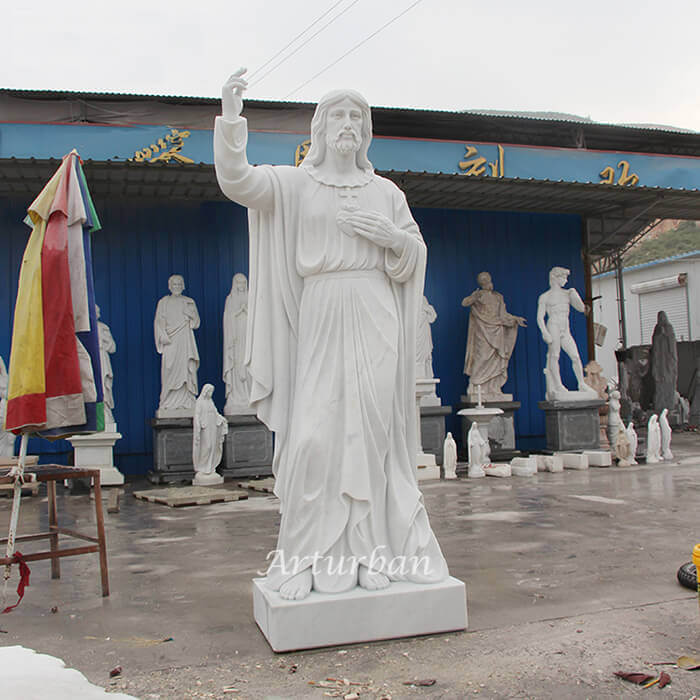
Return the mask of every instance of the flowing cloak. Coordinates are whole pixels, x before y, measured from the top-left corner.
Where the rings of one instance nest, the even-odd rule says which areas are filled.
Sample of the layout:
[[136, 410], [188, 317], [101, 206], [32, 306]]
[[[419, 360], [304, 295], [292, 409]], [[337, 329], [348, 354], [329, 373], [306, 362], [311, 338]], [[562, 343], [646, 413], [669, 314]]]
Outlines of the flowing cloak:
[[[169, 295], [160, 299], [157, 306], [154, 322], [155, 343], [158, 353], [162, 354], [160, 408], [173, 408], [190, 407], [197, 395], [197, 371], [199, 364], [199, 356], [193, 330], [199, 327], [200, 321], [195, 303], [191, 298], [180, 295]], [[193, 319], [186, 315], [184, 309], [189, 304], [194, 312]], [[169, 338], [170, 343], [165, 342]]]
[[193, 419], [193, 440], [192, 455], [195, 472], [206, 474], [212, 474], [221, 461], [224, 437], [228, 431], [227, 421], [219, 415], [211, 398], [200, 396], [196, 401]]
[[248, 407], [248, 391], [247, 382], [241, 378], [240, 372], [245, 362], [245, 339], [247, 331], [247, 311], [240, 311], [248, 300], [248, 292], [240, 293], [234, 288], [226, 298], [223, 320], [224, 350], [223, 355], [223, 373], [222, 377], [226, 386], [226, 405], [231, 407], [240, 406]]
[[[337, 553], [364, 558], [376, 548], [387, 561], [399, 556], [427, 557], [430, 574], [425, 580], [443, 580], [447, 575], [447, 566], [430, 527], [416, 477], [414, 459], [418, 446], [415, 395], [416, 329], [422, 296], [427, 251], [402, 193], [389, 181], [369, 173], [363, 186], [380, 189], [388, 217], [412, 236], [400, 258], [388, 250], [382, 253], [383, 271], [374, 270], [352, 287], [355, 271], [321, 273], [313, 283], [299, 273], [298, 249], [307, 201], [300, 196], [312, 175], [299, 168], [280, 166], [242, 167], [239, 162], [245, 158], [246, 132], [238, 127], [245, 119], [227, 123], [218, 117], [215, 126], [215, 160], [219, 184], [226, 195], [250, 207], [256, 202], [255, 188], [266, 191], [268, 207], [249, 209], [250, 256], [249, 297], [246, 362], [251, 378], [251, 402], [260, 420], [276, 433], [273, 466], [282, 517], [277, 549], [287, 561]], [[364, 346], [364, 333], [377, 310], [361, 296], [367, 288], [380, 290], [387, 284], [397, 324], [395, 373], [391, 390], [389, 427], [383, 444], [376, 444], [372, 387], [363, 393], [372, 379], [372, 349]], [[268, 571], [268, 585], [275, 589], [306, 565], [291, 569], [273, 564]], [[313, 428], [329, 415], [335, 416], [345, 434], [326, 434]], [[309, 392], [309, 376], [322, 397], [317, 403], [299, 404]], [[337, 446], [332, 464], [313, 459], [313, 455], [324, 454], [324, 445]], [[305, 314], [303, 302], [306, 295], [322, 300], [319, 307]], [[316, 341], [325, 353], [314, 362], [305, 356]], [[382, 455], [381, 463], [365, 463], [364, 451]], [[370, 352], [365, 366], [355, 364], [364, 351]], [[328, 397], [326, 385], [338, 387], [338, 395]], [[253, 182], [246, 182], [246, 172], [258, 170]], [[297, 454], [303, 444], [310, 459]], [[305, 373], [297, 387], [297, 371]], [[358, 455], [360, 463], [354, 463], [349, 456]]]
[[507, 368], [517, 337], [518, 327], [512, 315], [506, 312], [503, 297], [499, 292], [488, 292], [497, 298], [496, 313], [491, 312], [492, 306], [480, 303], [478, 299], [471, 306], [465, 360], [464, 373], [469, 376], [471, 385], [481, 385], [501, 377], [500, 387], [507, 381]]

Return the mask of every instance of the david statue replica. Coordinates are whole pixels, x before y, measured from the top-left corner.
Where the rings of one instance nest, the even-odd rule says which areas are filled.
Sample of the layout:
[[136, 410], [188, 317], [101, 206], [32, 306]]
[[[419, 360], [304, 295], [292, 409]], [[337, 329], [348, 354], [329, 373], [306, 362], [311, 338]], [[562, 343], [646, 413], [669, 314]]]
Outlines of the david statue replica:
[[[539, 296], [537, 310], [537, 323], [544, 341], [548, 345], [546, 364], [544, 371], [546, 383], [546, 401], [567, 400], [594, 400], [598, 398], [597, 391], [585, 383], [582, 362], [574, 339], [571, 333], [569, 321], [570, 307], [587, 315], [590, 309], [585, 306], [576, 289], [565, 287], [571, 270], [561, 267], [553, 267], [549, 274], [550, 289]], [[578, 387], [578, 391], [570, 391], [564, 385], [561, 378], [559, 360], [562, 348], [569, 357]]]
[[[247, 122], [241, 115], [245, 68], [231, 76], [222, 89], [222, 116], [216, 118], [214, 144], [216, 173], [221, 190], [231, 199], [249, 208], [250, 257], [249, 330], [245, 361], [251, 378], [250, 402], [259, 417], [276, 434], [273, 471], [282, 514], [277, 549], [263, 583], [286, 600], [304, 599], [312, 590], [324, 594], [343, 593], [358, 586], [373, 592], [399, 581], [426, 584], [447, 580], [448, 568], [431, 528], [417, 483], [413, 459], [417, 450], [415, 390], [416, 328], [423, 295], [426, 247], [402, 192], [390, 181], [376, 175], [367, 155], [372, 135], [370, 107], [363, 97], [352, 89], [330, 92], [319, 102], [311, 123], [311, 146], [301, 166], [250, 166], [246, 158]], [[420, 566], [394, 566], [395, 562], [420, 561]]]

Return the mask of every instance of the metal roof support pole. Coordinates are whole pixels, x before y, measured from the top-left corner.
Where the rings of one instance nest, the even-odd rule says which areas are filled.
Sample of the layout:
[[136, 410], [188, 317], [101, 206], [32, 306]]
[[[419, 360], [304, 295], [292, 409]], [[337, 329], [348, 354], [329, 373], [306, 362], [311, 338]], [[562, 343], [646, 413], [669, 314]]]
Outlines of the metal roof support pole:
[[622, 256], [618, 254], [616, 258], [615, 272], [618, 296], [618, 310], [620, 337], [623, 349], [627, 349], [627, 339], [626, 316], [625, 307], [624, 286], [622, 260]]
[[618, 388], [622, 393], [624, 398], [628, 398], [627, 392], [628, 382], [626, 375], [625, 358], [627, 346], [627, 333], [625, 303], [623, 271], [622, 260], [622, 255], [619, 251], [615, 260], [615, 276], [617, 288], [618, 311], [620, 340], [623, 352], [616, 351], [616, 355], [618, 362]]

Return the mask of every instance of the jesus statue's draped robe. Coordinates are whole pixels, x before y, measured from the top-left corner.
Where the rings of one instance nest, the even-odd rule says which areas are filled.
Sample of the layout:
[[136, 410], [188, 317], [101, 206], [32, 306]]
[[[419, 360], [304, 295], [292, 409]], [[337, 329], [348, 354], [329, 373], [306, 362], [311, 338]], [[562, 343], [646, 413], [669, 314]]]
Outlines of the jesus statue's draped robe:
[[[229, 121], [217, 117], [215, 129], [215, 159], [218, 181], [226, 196], [249, 208], [250, 248], [250, 281], [247, 362], [252, 381], [251, 404], [276, 437], [273, 467], [281, 510], [278, 555], [268, 571], [268, 586], [273, 590], [311, 563], [311, 557], [354, 558], [367, 566], [374, 554], [373, 567], [393, 580], [438, 581], [448, 576], [446, 564], [430, 526], [416, 478], [414, 461], [417, 448], [415, 396], [416, 325], [422, 297], [426, 249], [403, 195], [393, 183], [366, 170], [348, 186], [326, 182], [314, 166], [249, 166], [246, 156], [247, 127], [245, 118]], [[336, 214], [349, 205], [382, 213], [409, 235], [401, 257], [357, 234], [342, 232]], [[328, 592], [352, 587], [356, 572], [345, 575], [314, 574], [314, 587]], [[393, 570], [390, 565], [403, 557], [424, 557], [420, 573]], [[297, 556], [302, 564], [284, 567]]]

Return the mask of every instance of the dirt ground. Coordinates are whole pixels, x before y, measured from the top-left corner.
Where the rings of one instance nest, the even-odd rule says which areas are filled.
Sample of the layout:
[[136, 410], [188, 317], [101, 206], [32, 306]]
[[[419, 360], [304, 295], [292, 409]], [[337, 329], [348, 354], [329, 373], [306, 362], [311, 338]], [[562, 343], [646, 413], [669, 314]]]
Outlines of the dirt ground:
[[[106, 516], [112, 595], [101, 599], [95, 555], [63, 559], [61, 580], [50, 580], [48, 563], [35, 562], [24, 601], [13, 613], [0, 617], [0, 645], [18, 644], [62, 658], [96, 684], [141, 698], [422, 698], [619, 698], [637, 695], [687, 699], [700, 694], [700, 671], [684, 671], [673, 664], [681, 654], [700, 656], [700, 606], [693, 592], [678, 585], [675, 572], [700, 540], [700, 437], [696, 434], [673, 435], [676, 460], [672, 465], [543, 473], [531, 478], [493, 479], [423, 482], [422, 487], [430, 518], [454, 576], [467, 582], [469, 629], [465, 632], [286, 654], [274, 654], [252, 620], [251, 580], [274, 545], [279, 518], [274, 497], [258, 496], [242, 502], [177, 509], [135, 500], [128, 485], [119, 513]], [[63, 494], [59, 495], [59, 522], [66, 527], [88, 529], [95, 520], [89, 497]], [[35, 532], [47, 526], [45, 496], [23, 500], [20, 532]], [[663, 670], [671, 676], [671, 685], [644, 690], [616, 678], [614, 671], [642, 671], [655, 676]], [[0, 498], [0, 528], [8, 528], [10, 500]], [[110, 680], [109, 671], [120, 664], [122, 675]], [[432, 685], [405, 685], [416, 680], [435, 681]]]

